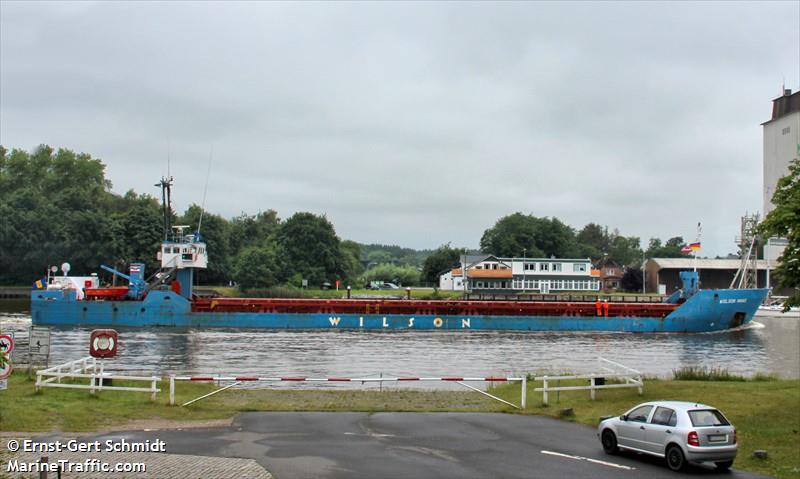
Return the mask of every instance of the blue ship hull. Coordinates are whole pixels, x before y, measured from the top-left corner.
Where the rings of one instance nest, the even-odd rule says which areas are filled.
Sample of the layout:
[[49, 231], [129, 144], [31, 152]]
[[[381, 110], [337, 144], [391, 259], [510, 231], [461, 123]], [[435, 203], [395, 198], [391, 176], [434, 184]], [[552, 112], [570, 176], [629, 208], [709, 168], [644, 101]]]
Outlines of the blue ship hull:
[[625, 332], [702, 332], [726, 330], [749, 323], [768, 292], [766, 289], [700, 290], [666, 317], [586, 316], [526, 316], [482, 315], [466, 317], [447, 315], [351, 314], [323, 313], [312, 314], [248, 312], [194, 312], [190, 300], [169, 291], [151, 291], [143, 301], [76, 301], [75, 291], [32, 291], [31, 302], [32, 322], [38, 325], [70, 326], [127, 327], [230, 328], [251, 328], [291, 330], [430, 330], [570, 331]]

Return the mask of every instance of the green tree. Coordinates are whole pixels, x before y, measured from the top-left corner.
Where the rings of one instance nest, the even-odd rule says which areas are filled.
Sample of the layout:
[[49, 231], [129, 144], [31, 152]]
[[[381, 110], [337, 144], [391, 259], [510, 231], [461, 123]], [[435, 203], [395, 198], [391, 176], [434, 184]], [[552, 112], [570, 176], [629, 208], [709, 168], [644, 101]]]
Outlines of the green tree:
[[247, 246], [259, 245], [266, 241], [275, 234], [280, 224], [278, 216], [276, 211], [271, 209], [252, 216], [244, 213], [239, 216], [232, 219], [229, 226], [230, 235], [230, 251], [231, 255], [235, 255], [242, 249]]
[[361, 247], [357, 242], [349, 240], [343, 240], [340, 245], [344, 261], [344, 280], [348, 283], [352, 283], [356, 281], [359, 276], [363, 271], [363, 267], [360, 260], [361, 256]]
[[630, 292], [642, 292], [642, 287], [643, 277], [642, 270], [637, 268], [626, 268], [620, 281], [620, 285], [622, 290]]
[[517, 212], [502, 218], [492, 227], [485, 231], [480, 242], [481, 249], [487, 253], [503, 257], [519, 257], [523, 254], [527, 257], [544, 257], [555, 256], [561, 258], [573, 257], [579, 254], [580, 250], [576, 241], [574, 230], [556, 218], [538, 217]]
[[432, 252], [425, 260], [423, 265], [421, 277], [422, 281], [429, 283], [438, 284], [439, 277], [444, 271], [458, 266], [461, 254], [465, 254], [467, 250], [452, 248], [449, 243], [441, 246]]
[[643, 251], [640, 247], [640, 238], [633, 236], [627, 237], [621, 236], [616, 229], [611, 237], [611, 243], [608, 251], [609, 257], [621, 265], [628, 266], [636, 266], [641, 265], [642, 255]]
[[609, 251], [610, 245], [608, 228], [594, 223], [589, 223], [582, 228], [576, 235], [580, 257], [588, 257], [595, 261], [603, 257], [603, 254]]
[[239, 253], [234, 262], [233, 277], [243, 290], [271, 287], [285, 281], [284, 273], [286, 268], [282, 261], [282, 256], [274, 245], [265, 244], [261, 246], [247, 246]]
[[772, 202], [775, 207], [767, 216], [759, 227], [760, 232], [766, 236], [777, 236], [786, 238], [788, 242], [782, 254], [778, 259], [778, 265], [775, 271], [775, 276], [780, 286], [794, 289], [794, 293], [790, 296], [784, 306], [786, 310], [793, 306], [800, 306], [800, 159], [794, 159], [789, 166], [789, 173], [785, 176], [778, 180]]
[[661, 240], [657, 238], [652, 238], [650, 239], [648, 248], [645, 253], [648, 258], [674, 258], [689, 257], [688, 253], [681, 252], [681, 248], [686, 244], [681, 236], [677, 236], [669, 239], [663, 246]]
[[283, 223], [278, 230], [276, 237], [278, 243], [285, 256], [285, 263], [288, 269], [285, 276], [288, 277], [298, 273], [312, 285], [318, 286], [325, 282], [332, 282], [338, 279], [344, 279], [346, 259], [333, 226], [324, 216], [319, 216], [306, 212], [300, 212], [295, 214]]

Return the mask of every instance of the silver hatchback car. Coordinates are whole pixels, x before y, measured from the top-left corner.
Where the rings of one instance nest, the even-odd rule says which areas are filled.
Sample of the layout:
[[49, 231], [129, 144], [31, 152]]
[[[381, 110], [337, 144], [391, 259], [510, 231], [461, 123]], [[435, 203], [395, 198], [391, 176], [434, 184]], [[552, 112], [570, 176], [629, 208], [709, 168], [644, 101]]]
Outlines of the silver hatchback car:
[[717, 468], [725, 470], [731, 467], [737, 453], [737, 441], [735, 428], [717, 408], [703, 404], [678, 401], [656, 401], [641, 404], [631, 409], [621, 416], [605, 419], [598, 425], [598, 436], [606, 453], [613, 454], [622, 449], [648, 454], [665, 458], [669, 468], [676, 471], [682, 470], [688, 463], [714, 462]]

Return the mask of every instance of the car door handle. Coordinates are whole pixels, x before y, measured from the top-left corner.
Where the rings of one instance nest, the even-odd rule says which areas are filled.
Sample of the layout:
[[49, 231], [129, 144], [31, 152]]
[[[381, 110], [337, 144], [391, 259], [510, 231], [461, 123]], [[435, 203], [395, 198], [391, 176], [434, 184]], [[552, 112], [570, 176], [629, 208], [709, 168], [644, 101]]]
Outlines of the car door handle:
[[644, 426], [640, 426], [641, 431], [642, 430], [645, 430], [645, 427]]
[[673, 432], [670, 430], [666, 430], [665, 433], [670, 434]]

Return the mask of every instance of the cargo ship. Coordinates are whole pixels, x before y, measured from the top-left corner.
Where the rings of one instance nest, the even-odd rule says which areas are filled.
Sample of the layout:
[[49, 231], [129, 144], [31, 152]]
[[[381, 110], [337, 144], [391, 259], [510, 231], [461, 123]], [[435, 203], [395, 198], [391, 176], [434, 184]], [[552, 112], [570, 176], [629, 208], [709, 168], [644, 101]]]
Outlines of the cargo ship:
[[[513, 331], [660, 332], [699, 333], [737, 328], [749, 323], [768, 293], [768, 289], [700, 289], [697, 271], [680, 272], [683, 286], [663, 302], [486, 300], [344, 299], [205, 298], [193, 293], [195, 271], [207, 268], [208, 248], [198, 233], [186, 233], [188, 226], [171, 226], [165, 213], [165, 238], [157, 255], [162, 268], [146, 280], [144, 263], [132, 263], [126, 274], [106, 266], [101, 267], [127, 282], [124, 286], [100, 287], [98, 276], [69, 276], [68, 264], [62, 265], [63, 275], [50, 275], [44, 280], [37, 281], [31, 293], [31, 312], [33, 325], [96, 327], [245, 328], [291, 330], [374, 330]], [[171, 180], [161, 180], [162, 188], [167, 188], [166, 199]]]

